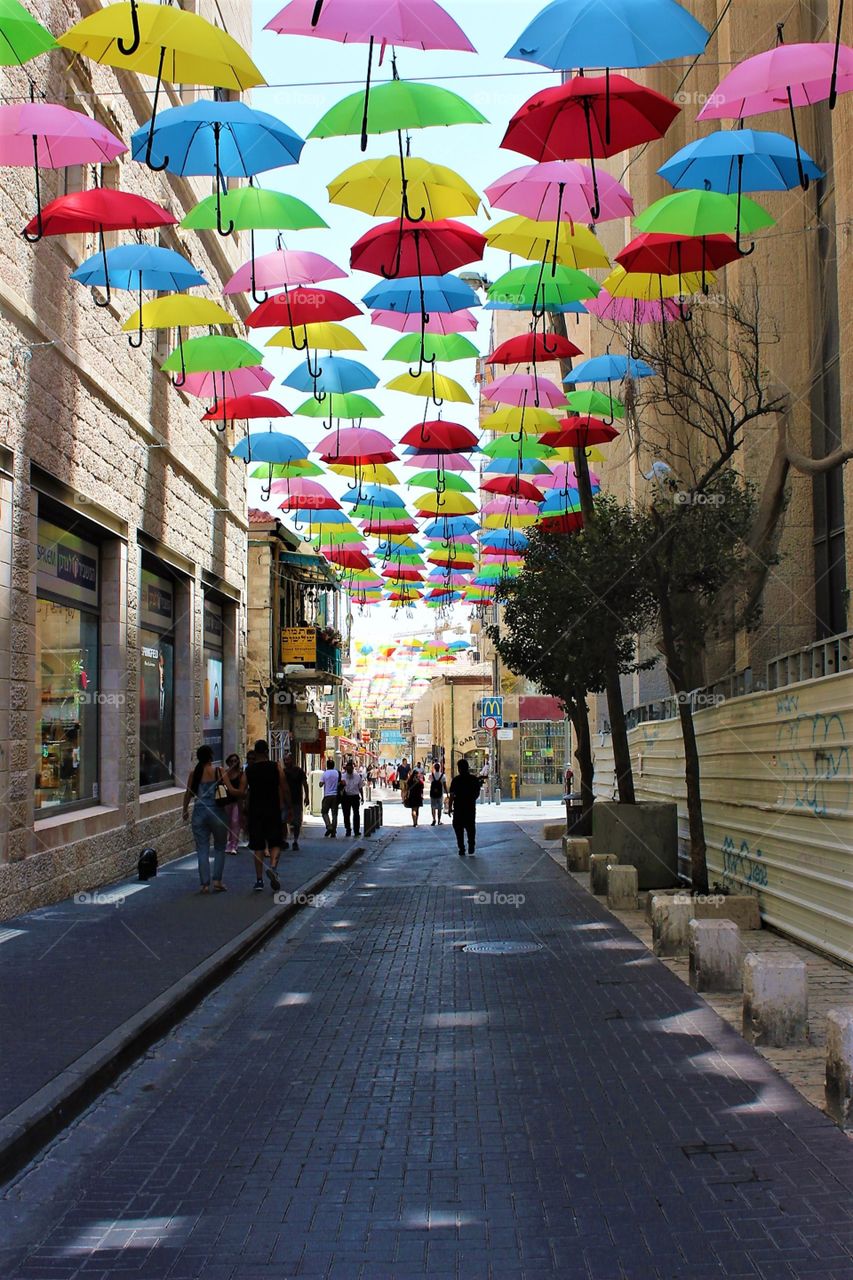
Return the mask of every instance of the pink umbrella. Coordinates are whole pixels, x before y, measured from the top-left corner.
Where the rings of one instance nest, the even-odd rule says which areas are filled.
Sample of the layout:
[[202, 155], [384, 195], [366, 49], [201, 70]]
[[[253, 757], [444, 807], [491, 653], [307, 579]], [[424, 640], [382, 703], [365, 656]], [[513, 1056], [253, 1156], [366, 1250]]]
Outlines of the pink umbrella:
[[[537, 484], [543, 489], [558, 489], [577, 488], [577, 477], [574, 463], [563, 462], [556, 465], [553, 469], [549, 477], [537, 477]], [[590, 471], [589, 476], [592, 486], [600, 486], [599, 476]]]
[[386, 45], [422, 49], [456, 50], [474, 52], [474, 48], [460, 27], [435, 0], [410, 0], [391, 2], [387, 0], [291, 0], [266, 25], [266, 29], [284, 34], [317, 37], [348, 44], [359, 43], [369, 45], [361, 142], [362, 152], [367, 148], [369, 97], [374, 45], [378, 41], [381, 47], [380, 61]]
[[532, 403], [537, 407], [541, 406], [548, 409], [566, 406], [566, 395], [564, 389], [548, 379], [526, 374], [511, 374], [498, 377], [484, 387], [482, 391], [483, 398], [494, 403], [505, 404], [520, 408]]
[[633, 216], [634, 210], [632, 197], [624, 186], [610, 175], [602, 172], [597, 174], [600, 210], [595, 220], [592, 215], [596, 202], [592, 168], [577, 161], [553, 161], [519, 167], [502, 176], [485, 189], [485, 194], [492, 206], [538, 221], [576, 220], [585, 224], [591, 221], [603, 221]]
[[[430, 313], [424, 332], [434, 334], [450, 334], [475, 332], [478, 327], [477, 319], [470, 310], [462, 310], [454, 313]], [[371, 311], [371, 323], [403, 333], [421, 332], [422, 315], [418, 313], [407, 314], [381, 310]]]
[[482, 515], [537, 515], [539, 510], [539, 504], [531, 500], [519, 499], [509, 496], [499, 496], [482, 506]]
[[345, 278], [346, 273], [324, 256], [306, 251], [278, 249], [256, 259], [252, 258], [238, 269], [224, 287], [224, 294], [254, 291], [258, 288], [268, 290], [277, 288], [314, 284], [337, 278]]
[[475, 469], [473, 464], [466, 456], [459, 454], [443, 454], [419, 452], [417, 454], [405, 457], [403, 465], [420, 469], [444, 469], [457, 472], [471, 471]]
[[655, 300], [643, 300], [624, 297], [614, 297], [604, 289], [597, 298], [584, 300], [585, 309], [600, 319], [618, 323], [640, 324], [666, 322], [682, 319], [680, 304], [675, 299]]
[[37, 207], [36, 235], [25, 234], [28, 240], [37, 240], [42, 236], [39, 167], [57, 168], [86, 163], [109, 163], [128, 149], [124, 143], [101, 124], [86, 115], [52, 103], [23, 102], [0, 107], [0, 165], [20, 167], [34, 166]]
[[[346, 458], [360, 458], [366, 465], [375, 462], [396, 460], [393, 443], [387, 436], [373, 429], [357, 427], [340, 429], [335, 436], [333, 441], [324, 441], [314, 449], [324, 462], [342, 461]], [[381, 458], [372, 455], [385, 455]]]
[[280, 505], [280, 510], [339, 510], [342, 506], [324, 486], [315, 481], [300, 477], [273, 480], [270, 487], [271, 493], [283, 493], [285, 499]]
[[219, 400], [223, 395], [227, 397], [244, 395], [267, 390], [274, 381], [273, 375], [261, 366], [252, 366], [228, 372], [187, 373], [181, 391], [197, 397]]
[[726, 75], [698, 114], [697, 119], [742, 119], [754, 115], [788, 109], [791, 120], [801, 186], [807, 190], [809, 180], [802, 167], [794, 108], [829, 99], [830, 109], [834, 109], [837, 93], [853, 91], [853, 49], [840, 43], [840, 30], [843, 7], [842, 3], [839, 8], [836, 42], [784, 44], [780, 25], [777, 46], [745, 60]]

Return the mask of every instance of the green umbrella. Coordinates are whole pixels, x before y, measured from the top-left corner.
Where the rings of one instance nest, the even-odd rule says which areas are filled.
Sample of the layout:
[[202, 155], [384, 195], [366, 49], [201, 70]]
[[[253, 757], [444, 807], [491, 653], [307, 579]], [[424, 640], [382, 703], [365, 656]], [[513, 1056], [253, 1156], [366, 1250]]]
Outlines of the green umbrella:
[[703, 189], [692, 189], [676, 192], [660, 199], [643, 211], [635, 220], [635, 227], [642, 232], [682, 235], [703, 236], [718, 234], [735, 235], [741, 230], [748, 234], [774, 225], [775, 221], [760, 205], [746, 196], [742, 196], [739, 203], [737, 196]]
[[346, 419], [377, 418], [384, 416], [381, 410], [368, 398], [356, 393], [327, 393], [323, 401], [319, 402], [313, 397], [303, 403], [295, 410], [295, 414], [314, 418]]
[[266, 464], [250, 473], [250, 477], [264, 480], [294, 477], [311, 477], [325, 474], [324, 469], [319, 465], [309, 459], [294, 459], [288, 463]]
[[511, 306], [528, 307], [537, 314], [542, 314], [546, 310], [597, 296], [602, 287], [583, 271], [558, 265], [553, 275], [544, 273], [542, 264], [530, 264], [511, 269], [499, 277], [487, 290], [490, 302], [510, 304]]
[[481, 452], [492, 458], [520, 457], [524, 460], [549, 458], [555, 456], [555, 450], [549, 446], [544, 445], [535, 440], [526, 438], [519, 442], [510, 436], [501, 436], [481, 447]]
[[425, 470], [408, 479], [407, 483], [409, 487], [422, 488], [439, 491], [441, 488], [466, 493], [474, 492], [473, 487], [461, 476], [451, 473], [440, 472], [436, 470]]
[[179, 344], [162, 364], [163, 371], [179, 373], [180, 377], [175, 384], [181, 386], [187, 373], [203, 373], [228, 372], [241, 368], [257, 367], [263, 363], [263, 353], [243, 339], [227, 336], [209, 335], [189, 339]]
[[[221, 196], [222, 223], [232, 221], [236, 231], [265, 229], [298, 230], [329, 227], [313, 208], [297, 197], [282, 192], [244, 185]], [[216, 196], [212, 194], [193, 207], [180, 224], [184, 229], [217, 229]]]
[[373, 524], [383, 524], [412, 519], [404, 505], [397, 507], [378, 507], [366, 500], [352, 508], [349, 513], [352, 519], [367, 521]]
[[[452, 91], [428, 83], [415, 83], [394, 79], [371, 89], [367, 115], [367, 134], [403, 131], [434, 126], [487, 123], [486, 119], [474, 106]], [[309, 133], [307, 138], [321, 138], [362, 135], [364, 113], [364, 92], [360, 91], [344, 98], [327, 111]]]
[[[423, 359], [425, 363], [449, 362], [478, 357], [480, 352], [469, 339], [459, 334], [426, 334], [423, 339], [424, 349]], [[421, 357], [421, 334], [413, 333], [405, 335], [393, 344], [383, 359], [408, 363], [417, 362]]]
[[615, 418], [623, 419], [625, 412], [623, 404], [618, 400], [604, 393], [594, 389], [570, 391], [567, 395], [567, 402], [574, 414], [587, 415], [607, 416], [611, 421]]
[[16, 0], [0, 0], [0, 66], [20, 66], [46, 51], [56, 47], [56, 41], [50, 33], [30, 15], [28, 11]]

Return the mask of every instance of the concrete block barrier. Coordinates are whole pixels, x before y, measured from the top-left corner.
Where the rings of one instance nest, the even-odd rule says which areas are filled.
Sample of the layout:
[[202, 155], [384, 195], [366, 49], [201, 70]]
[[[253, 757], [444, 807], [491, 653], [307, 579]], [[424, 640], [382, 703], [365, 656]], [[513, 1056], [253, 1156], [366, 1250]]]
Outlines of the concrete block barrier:
[[693, 915], [692, 900], [688, 894], [674, 895], [662, 895], [654, 894], [650, 900], [650, 911], [654, 954], [660, 956], [677, 956], [687, 954], [689, 945], [688, 924]]
[[564, 819], [557, 821], [551, 821], [543, 823], [543, 839], [547, 841], [560, 839], [566, 835], [566, 821]]
[[590, 854], [589, 863], [592, 893], [598, 896], [604, 896], [607, 892], [607, 874], [610, 867], [618, 864], [618, 857], [602, 854]]
[[636, 868], [632, 866], [611, 865], [607, 872], [607, 906], [613, 910], [636, 910], [638, 894], [638, 873]]
[[792, 957], [770, 953], [762, 955], [750, 952], [745, 957], [743, 968], [743, 1036], [748, 1042], [759, 1046], [782, 1047], [803, 1042], [807, 1039], [808, 1029], [807, 975], [805, 963]]
[[688, 925], [689, 947], [689, 981], [695, 991], [724, 992], [740, 990], [742, 985], [742, 951], [739, 928], [731, 920], [699, 920], [691, 918]]
[[569, 872], [589, 872], [591, 848], [591, 841], [587, 838], [583, 837], [563, 836], [563, 849], [566, 860], [566, 867]]
[[853, 1132], [853, 1005], [844, 1008], [828, 1010], [827, 1014], [826, 1031], [826, 1059], [825, 1092], [827, 1113], [844, 1130]]

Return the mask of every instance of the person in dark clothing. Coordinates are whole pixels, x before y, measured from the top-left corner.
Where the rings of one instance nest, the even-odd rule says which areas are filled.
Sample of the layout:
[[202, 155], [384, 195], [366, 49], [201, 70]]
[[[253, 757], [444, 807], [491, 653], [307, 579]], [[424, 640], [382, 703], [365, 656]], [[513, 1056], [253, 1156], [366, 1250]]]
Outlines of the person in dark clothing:
[[[283, 822], [290, 824], [293, 836], [292, 847], [295, 852], [299, 850], [298, 839], [302, 828], [304, 807], [308, 806], [310, 798], [307, 777], [304, 769], [296, 763], [291, 752], [284, 755], [284, 774], [290, 794], [290, 802], [283, 812]], [[286, 839], [283, 848], [288, 848]], [[286, 829], [283, 834], [287, 834]]]
[[274, 893], [280, 889], [280, 882], [276, 870], [283, 840], [282, 821], [282, 809], [291, 803], [290, 790], [281, 764], [270, 760], [267, 742], [259, 739], [254, 746], [255, 759], [244, 771], [244, 787], [248, 789], [248, 843], [253, 853], [256, 875], [255, 892], [263, 891], [264, 853], [269, 852], [270, 865], [266, 872]]
[[481, 778], [471, 775], [468, 761], [462, 758], [458, 764], [458, 771], [451, 783], [449, 791], [449, 807], [460, 856], [465, 856], [465, 838], [467, 834], [468, 856], [474, 856], [476, 837], [476, 805], [482, 784]]
[[411, 810], [413, 826], [417, 826], [421, 807], [423, 802], [424, 782], [422, 775], [415, 769], [410, 772], [403, 804]]

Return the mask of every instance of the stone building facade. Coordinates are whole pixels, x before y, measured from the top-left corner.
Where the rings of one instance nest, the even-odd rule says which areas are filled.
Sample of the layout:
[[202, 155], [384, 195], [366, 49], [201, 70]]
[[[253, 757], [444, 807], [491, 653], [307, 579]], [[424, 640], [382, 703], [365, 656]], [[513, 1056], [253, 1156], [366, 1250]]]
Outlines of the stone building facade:
[[[72, 270], [98, 249], [93, 236], [51, 237], [31, 246], [18, 233], [34, 212], [32, 169], [4, 168], [0, 170], [0, 708], [0, 908], [5, 917], [132, 871], [144, 846], [154, 845], [162, 860], [186, 849], [190, 841], [180, 819], [181, 794], [198, 743], [208, 741], [218, 756], [243, 742], [246, 554], [245, 465], [228, 457], [235, 435], [199, 421], [207, 403], [176, 390], [158, 366], [175, 343], [176, 333], [146, 334], [140, 350], [131, 350], [120, 326], [138, 305], [134, 294], [115, 290], [109, 306], [95, 307], [92, 291], [68, 279]], [[0, 69], [5, 100], [28, 98], [30, 72], [37, 94], [93, 116], [125, 140], [150, 116], [152, 83], [55, 50], [21, 70]], [[212, 190], [212, 179], [186, 179], [152, 171], [124, 156], [111, 166], [41, 170], [43, 201], [100, 183], [146, 195], [169, 208], [178, 218]], [[141, 236], [186, 254], [209, 282], [199, 295], [216, 298], [243, 256], [237, 241], [168, 227]], [[194, 8], [251, 47], [251, 7], [240, 0], [202, 0]], [[29, 9], [56, 34], [99, 6], [93, 0], [34, 0]], [[193, 89], [165, 86], [161, 106], [188, 101]], [[132, 235], [108, 236], [108, 247]]]

